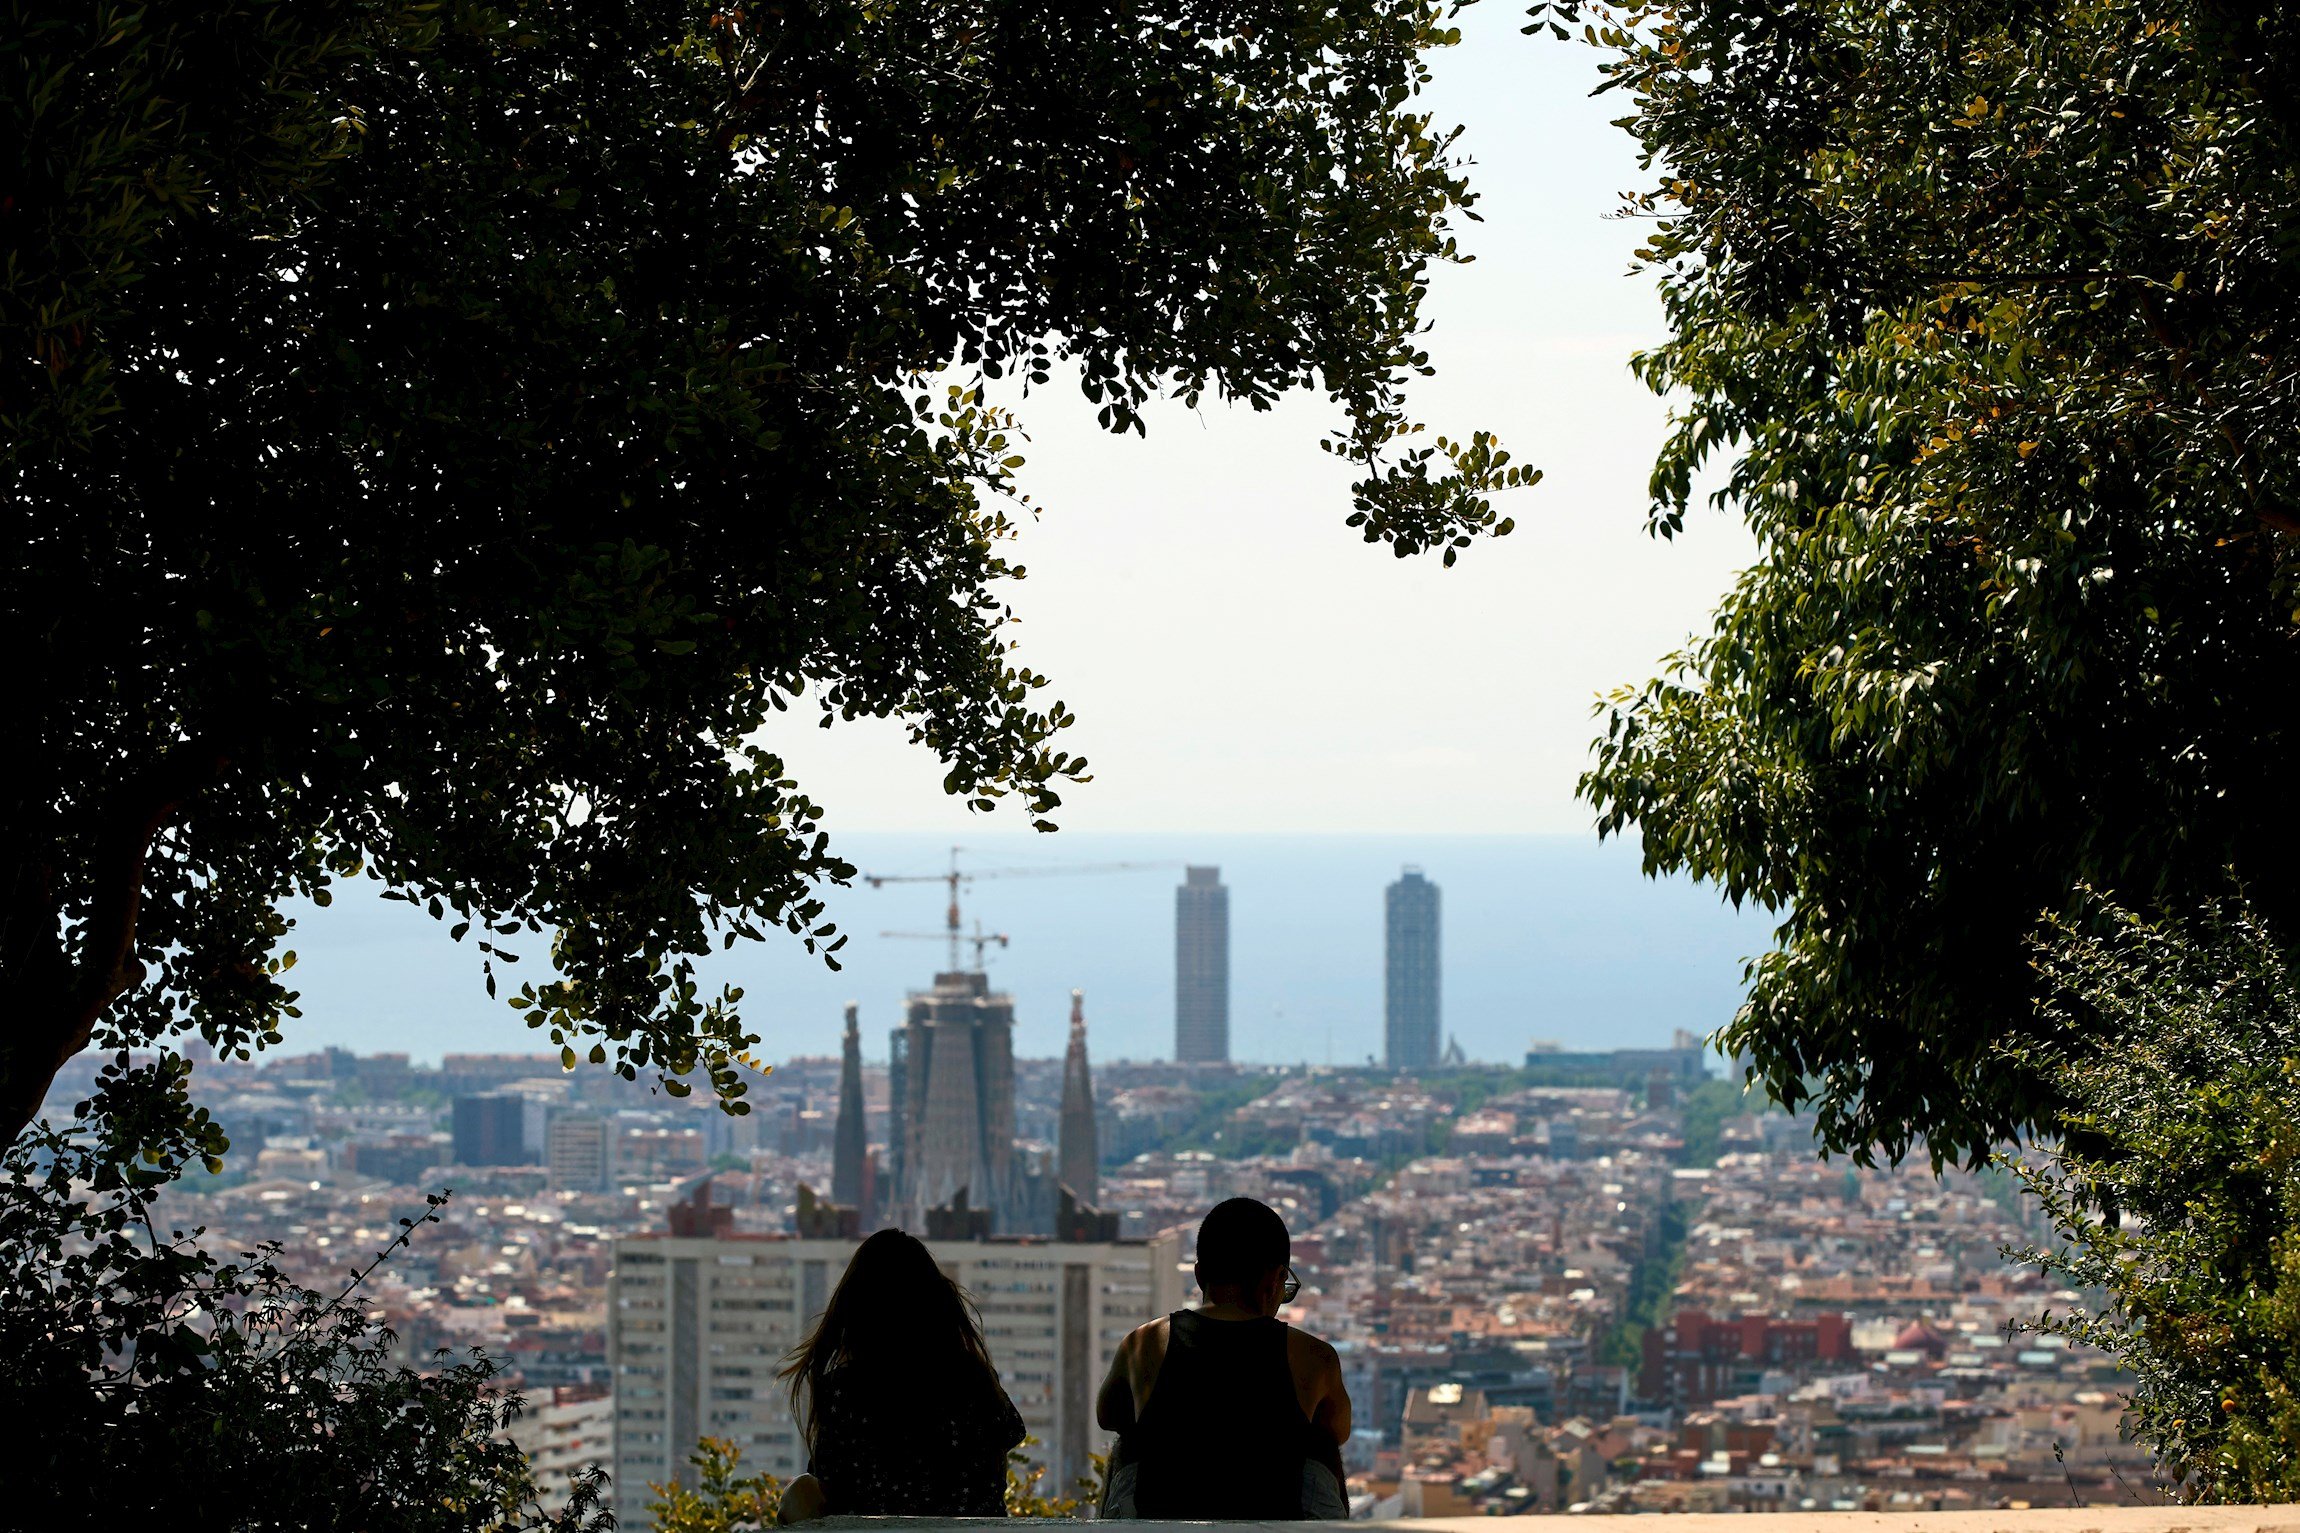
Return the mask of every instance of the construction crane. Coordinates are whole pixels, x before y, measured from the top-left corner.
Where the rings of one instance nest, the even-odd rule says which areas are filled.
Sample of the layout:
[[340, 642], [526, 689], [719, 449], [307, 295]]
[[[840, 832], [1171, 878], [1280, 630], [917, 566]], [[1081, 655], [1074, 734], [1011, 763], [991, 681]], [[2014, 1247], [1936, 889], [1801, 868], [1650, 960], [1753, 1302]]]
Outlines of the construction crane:
[[[985, 933], [978, 918], [972, 934], [958, 939], [974, 947], [976, 972], [983, 970], [985, 949], [993, 944], [1003, 949], [1011, 944], [1009, 935], [1001, 932]], [[881, 931], [881, 938], [931, 940], [944, 940], [949, 934], [942, 932]], [[952, 950], [952, 961], [954, 968], [956, 961], [956, 946]]]
[[[993, 942], [1002, 948], [1010, 944], [1006, 933], [982, 933], [978, 921], [974, 937], [965, 936], [961, 908], [961, 887], [982, 879], [1083, 875], [1176, 868], [1180, 863], [1165, 861], [1140, 861], [966, 870], [960, 866], [961, 846], [951, 847], [949, 871], [935, 874], [864, 874], [863, 881], [874, 889], [890, 884], [943, 883], [948, 889], [945, 930], [939, 934], [947, 941], [949, 971], [958, 971], [961, 944], [970, 941], [975, 945], [977, 971], [981, 969], [985, 948]], [[936, 936], [932, 933], [884, 932], [882, 936], [900, 938]]]

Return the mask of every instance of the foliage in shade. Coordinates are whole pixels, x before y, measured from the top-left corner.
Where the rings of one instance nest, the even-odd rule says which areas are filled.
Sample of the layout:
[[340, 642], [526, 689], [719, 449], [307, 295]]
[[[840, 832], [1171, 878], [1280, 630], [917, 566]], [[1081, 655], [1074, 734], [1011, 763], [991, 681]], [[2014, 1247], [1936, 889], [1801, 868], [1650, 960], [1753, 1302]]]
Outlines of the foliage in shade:
[[[171, 1055], [154, 1065], [107, 1064], [77, 1124], [23, 1134], [0, 1159], [0, 1419], [8, 1422], [6, 1494], [11, 1525], [52, 1529], [152, 1526], [236, 1531], [380, 1528], [461, 1533], [603, 1528], [597, 1476], [579, 1481], [568, 1507], [554, 1518], [539, 1511], [524, 1454], [500, 1433], [518, 1418], [520, 1401], [494, 1387], [495, 1364], [475, 1354], [422, 1373], [391, 1363], [392, 1333], [370, 1320], [357, 1296], [360, 1272], [332, 1299], [292, 1283], [275, 1264], [276, 1245], [227, 1261], [202, 1248], [199, 1231], [165, 1230], [156, 1221], [157, 1195], [189, 1166], [221, 1154], [221, 1132], [187, 1097], [188, 1063]], [[402, 1221], [404, 1238], [436, 1213]]]
[[1453, 38], [1426, 0], [1047, 6], [1012, 3], [723, 7], [633, 0], [24, 7], [8, 11], [9, 268], [0, 284], [0, 414], [11, 555], [0, 568], [0, 633], [35, 680], [13, 715], [24, 744], [5, 796], [0, 977], [20, 1005], [0, 1045], [0, 1133], [27, 1122], [61, 1058], [195, 1027], [228, 1056], [266, 1044], [294, 1012], [279, 902], [365, 873], [477, 943], [489, 970], [545, 953], [556, 970], [516, 999], [565, 1060], [707, 1081], [739, 1110], [740, 995], [698, 983], [696, 957], [779, 926], [827, 955], [840, 945], [815, 890], [850, 873], [774, 744], [804, 722], [896, 717], [974, 808], [1013, 797], [1042, 828], [1086, 763], [1056, 744], [1070, 713], [1011, 651], [1002, 547], [1020, 513], [1018, 431], [981, 385], [1074, 375], [1111, 430], [1139, 430], [1154, 394], [1268, 405], [1292, 389], [1323, 390], [1343, 418], [1328, 446], [1359, 466], [1352, 524], [1403, 556], [1508, 531], [1489, 494], [1533, 477], [1488, 438], [1422, 441], [1405, 412], [1429, 264], [1458, 258], [1449, 226], [1469, 200], [1448, 136], [1414, 108], [1427, 50]]
[[650, 1482], [646, 1510], [655, 1533], [728, 1533], [740, 1529], [773, 1528], [784, 1490], [780, 1479], [769, 1473], [743, 1475], [738, 1472], [742, 1449], [730, 1440], [705, 1435], [688, 1458], [698, 1473], [695, 1487]]
[[1680, 401], [1651, 479], [1651, 530], [1674, 535], [1700, 482], [1754, 530], [1760, 550], [1702, 633], [1647, 685], [1614, 695], [1584, 793], [1608, 834], [1638, 834], [1648, 871], [1687, 872], [1781, 917], [1724, 1042], [1784, 1104], [1810, 1102], [1823, 1140], [1865, 1159], [1911, 1152], [1970, 1163], [2057, 1110], [2054, 1081], [2005, 1063], [1999, 1036], [2031, 1026], [2025, 936], [2086, 881], [2141, 906], [2194, 903], [2237, 866], [2270, 928], [2300, 937], [2290, 773], [2300, 702], [2292, 536], [2300, 519], [2300, 22], [2288, 9], [2191, 0], [1961, 0], [1903, 8], [1853, 0], [1681, 0], [1628, 6], [1540, 5], [1535, 25], [1585, 26], [1657, 180], [1632, 209], [1652, 219], [1640, 257], [1658, 276], [1672, 335], [1636, 364], [1648, 384]]
[[[772, 1527], [781, 1502], [783, 1483], [765, 1472], [747, 1476], [738, 1473], [742, 1450], [731, 1441], [705, 1435], [688, 1458], [698, 1473], [696, 1486], [650, 1483], [653, 1496], [646, 1506], [655, 1533], [724, 1533], [736, 1529]], [[1082, 1504], [1091, 1506], [1099, 1499], [1107, 1455], [1089, 1454], [1091, 1474], [1078, 1480], [1078, 1496], [1048, 1495], [1039, 1488], [1047, 1470], [1030, 1462], [1026, 1449], [1038, 1445], [1036, 1437], [1028, 1437], [1007, 1456], [1005, 1511], [1009, 1517], [1077, 1518]]]
[[1089, 1453], [1089, 1473], [1075, 1481], [1075, 1496], [1040, 1489], [1047, 1471], [1044, 1466], [1032, 1462], [1028, 1450], [1040, 1445], [1038, 1437], [1028, 1436], [1007, 1454], [1006, 1514], [1010, 1517], [1080, 1518], [1082, 1508], [1098, 1504], [1107, 1472], [1107, 1454]]
[[[2147, 921], [2096, 898], [2085, 903], [2083, 924], [2061, 921], [2041, 958], [2046, 1020], [2070, 1042], [2035, 1049], [2019, 1063], [2051, 1080], [2065, 1101], [2066, 1138], [2056, 1155], [2015, 1167], [2056, 1228], [2058, 1246], [2015, 1254], [2109, 1299], [2105, 1307], [2045, 1316], [2039, 1328], [2109, 1352], [2134, 1376], [2127, 1426], [2155, 1452], [2183, 1500], [2250, 1503], [2300, 1500], [2300, 1470], [2291, 1449], [2300, 1438], [2300, 984], [2282, 942], [2241, 905], [2229, 901], [2184, 922]], [[2085, 1042], [2105, 1028], [2119, 1041], [2108, 1049]]]

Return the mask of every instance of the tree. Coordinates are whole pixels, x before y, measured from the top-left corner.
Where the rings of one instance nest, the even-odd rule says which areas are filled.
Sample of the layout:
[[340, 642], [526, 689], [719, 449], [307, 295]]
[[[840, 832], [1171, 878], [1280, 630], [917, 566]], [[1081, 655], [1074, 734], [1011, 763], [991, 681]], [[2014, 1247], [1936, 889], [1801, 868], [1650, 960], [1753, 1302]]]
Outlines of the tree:
[[198, 223], [226, 242], [275, 239], [291, 228], [303, 193], [347, 147], [350, 126], [326, 83], [370, 37], [418, 42], [423, 26], [416, 13], [359, 0], [325, 0], [289, 7], [237, 3], [59, 7], [10, 0], [0, 38], [15, 156], [0, 207], [11, 259], [0, 267], [0, 325], [11, 341], [0, 361], [0, 463], [84, 448], [120, 404], [109, 336], [136, 282], [186, 224]]
[[[1615, 696], [1584, 792], [1607, 834], [1639, 834], [1648, 872], [1687, 872], [1781, 918], [1723, 1041], [1783, 1104], [1811, 1101], [1824, 1143], [1856, 1154], [1973, 1160], [2061, 1109], [2056, 1080], [2006, 1063], [1998, 1042], [2034, 1029], [2025, 937], [2087, 882], [2140, 906], [2193, 904], [2238, 869], [2268, 930], [2300, 935], [2289, 780], [2300, 701], [2292, 532], [2300, 527], [2299, 286], [2300, 19], [2206, 0], [1960, 0], [1918, 7], [1683, 0], [1592, 11], [1587, 26], [1658, 182], [1638, 200], [1672, 335], [1637, 363], [1646, 382], [1681, 401], [1652, 476], [1651, 530], [1673, 535], [1705, 475], [1758, 536], [1759, 558], [1661, 678]], [[1561, 32], [1579, 6], [1538, 9]]]
[[[831, 3], [777, 8], [598, 0], [409, 8], [345, 0], [284, 41], [275, 15], [160, 3], [16, 30], [9, 100], [27, 195], [7, 214], [36, 270], [11, 275], [2, 314], [41, 366], [9, 363], [7, 418], [43, 421], [2, 458], [11, 533], [1, 637], [29, 676], [5, 810], [0, 1131], [26, 1123], [62, 1058], [194, 1027], [228, 1056], [263, 1046], [294, 1011], [280, 901], [365, 874], [478, 943], [489, 986], [544, 933], [555, 974], [510, 998], [562, 1051], [685, 1091], [696, 1070], [737, 1110], [746, 1031], [734, 990], [704, 991], [695, 957], [779, 926], [827, 955], [839, 946], [815, 889], [850, 872], [773, 746], [793, 715], [899, 717], [975, 808], [1017, 797], [1040, 828], [1086, 765], [1055, 743], [1070, 714], [1011, 652], [1002, 595], [1021, 458], [987, 381], [1047, 385], [1068, 367], [1112, 430], [1137, 429], [1154, 392], [1267, 405], [1290, 388], [1321, 387], [1346, 416], [1329, 446], [1362, 466], [1351, 522], [1403, 556], [1505, 531], [1488, 494], [1531, 478], [1486, 437], [1416, 446], [1403, 406], [1428, 264], [1456, 258], [1448, 223], [1469, 201], [1447, 137], [1413, 108], [1426, 50], [1453, 36], [1425, 0], [1071, 7]], [[141, 210], [98, 251], [76, 235], [122, 200]]]
[[[2024, 1065], [2055, 1083], [2069, 1132], [2052, 1153], [2016, 1167], [2060, 1237], [2055, 1248], [2018, 1253], [2107, 1302], [2043, 1318], [2038, 1328], [2107, 1350], [2132, 1374], [2127, 1420], [2186, 1500], [2260, 1502], [2300, 1499], [2291, 1445], [2300, 1431], [2300, 990], [2286, 945], [2238, 901], [2224, 900], [2177, 920], [2145, 920], [2103, 900], [2084, 901], [2082, 924], [2062, 920], [2040, 953], [2047, 1026], [2059, 1028], [2061, 1042], [2031, 1044]], [[2084, 1040], [2105, 1017], [2121, 1040], [2115, 1049], [2089, 1048]]]
[[[167, 1230], [159, 1223], [158, 1194], [187, 1167], [222, 1153], [222, 1133], [188, 1098], [189, 1065], [172, 1054], [140, 1068], [114, 1060], [71, 1132], [40, 1125], [0, 1155], [0, 1418], [7, 1422], [9, 1520], [17, 1527], [105, 1529], [138, 1524], [240, 1530], [378, 1527], [460, 1533], [602, 1526], [596, 1475], [579, 1483], [567, 1509], [554, 1519], [540, 1511], [524, 1454], [501, 1434], [519, 1415], [520, 1401], [496, 1388], [494, 1363], [474, 1355], [421, 1373], [392, 1363], [393, 1334], [370, 1320], [358, 1298], [363, 1268], [332, 1299], [287, 1280], [268, 1248], [223, 1261], [205, 1247], [202, 1230]], [[401, 1241], [437, 1214], [404, 1220]]]

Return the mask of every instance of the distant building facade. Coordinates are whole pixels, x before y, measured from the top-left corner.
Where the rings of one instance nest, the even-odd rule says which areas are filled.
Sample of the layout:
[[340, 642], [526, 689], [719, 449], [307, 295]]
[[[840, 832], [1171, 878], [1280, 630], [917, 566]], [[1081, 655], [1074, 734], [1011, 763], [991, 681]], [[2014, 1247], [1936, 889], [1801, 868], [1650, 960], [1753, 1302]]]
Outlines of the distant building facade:
[[1426, 1068], [1438, 1064], [1440, 1056], [1440, 890], [1417, 868], [1408, 867], [1386, 890], [1385, 1005], [1386, 1063], [1393, 1068]]
[[705, 1171], [709, 1157], [706, 1135], [696, 1129], [655, 1127], [625, 1122], [616, 1125], [611, 1155], [614, 1176], [623, 1184], [652, 1184], [681, 1180]]
[[1631, 1088], [1665, 1082], [1672, 1091], [1689, 1089], [1707, 1078], [1709, 1062], [1715, 1057], [1702, 1037], [1678, 1028], [1671, 1048], [1630, 1048], [1594, 1051], [1567, 1050], [1558, 1041], [1536, 1040], [1524, 1057], [1524, 1068], [1542, 1078], [1542, 1084], [1594, 1084]]
[[423, 1185], [432, 1180], [432, 1169], [449, 1162], [453, 1142], [445, 1136], [407, 1134], [372, 1142], [356, 1142], [345, 1147], [345, 1168], [358, 1176], [375, 1178], [401, 1186]]
[[553, 1387], [539, 1399], [531, 1396], [526, 1412], [500, 1434], [510, 1437], [525, 1453], [535, 1475], [539, 1506], [547, 1513], [560, 1513], [568, 1506], [576, 1476], [590, 1467], [612, 1469], [613, 1398], [604, 1384]]
[[608, 1120], [598, 1113], [561, 1111], [551, 1114], [546, 1131], [546, 1163], [550, 1187], [557, 1190], [597, 1192], [609, 1189], [613, 1168], [613, 1138]]
[[1849, 1317], [1838, 1313], [1790, 1320], [1758, 1314], [1719, 1319], [1699, 1310], [1679, 1309], [1666, 1324], [1649, 1329], [1643, 1336], [1639, 1391], [1647, 1402], [1682, 1410], [1757, 1389], [1765, 1373], [1793, 1370], [1816, 1363], [1850, 1364], [1855, 1360]]
[[455, 1097], [451, 1116], [454, 1163], [469, 1167], [524, 1165], [536, 1163], [529, 1146], [527, 1127], [530, 1114], [530, 1099], [507, 1091]]
[[1221, 883], [1219, 867], [1186, 867], [1184, 883], [1176, 889], [1176, 1058], [1180, 1062], [1227, 1062], [1230, 1057], [1229, 1020], [1229, 908], [1227, 888]]
[[990, 990], [986, 974], [976, 971], [938, 973], [932, 989], [909, 996], [905, 1025], [891, 1039], [889, 1136], [894, 1186], [893, 1221], [914, 1232], [925, 1229], [927, 1211], [946, 1206], [963, 1190], [974, 1210], [988, 1212], [998, 1233], [1019, 1232], [1031, 1224], [1030, 1198], [1016, 1167], [1012, 997]]
[[[783, 1357], [819, 1315], [855, 1248], [852, 1240], [757, 1236], [681, 1237], [644, 1234], [617, 1240], [608, 1302], [610, 1355], [616, 1387], [614, 1488], [621, 1517], [635, 1522], [649, 1496], [648, 1483], [696, 1483], [689, 1456], [702, 1435], [729, 1439], [743, 1452], [745, 1469], [790, 1477], [804, 1469], [807, 1454], [776, 1371]], [[944, 1240], [930, 1242], [939, 1263], [977, 1299], [990, 1352], [1054, 1485], [1069, 1486], [1110, 1443], [1094, 1422], [1093, 1397], [1109, 1358], [1129, 1328], [1182, 1305], [1178, 1236], [1151, 1242]]]

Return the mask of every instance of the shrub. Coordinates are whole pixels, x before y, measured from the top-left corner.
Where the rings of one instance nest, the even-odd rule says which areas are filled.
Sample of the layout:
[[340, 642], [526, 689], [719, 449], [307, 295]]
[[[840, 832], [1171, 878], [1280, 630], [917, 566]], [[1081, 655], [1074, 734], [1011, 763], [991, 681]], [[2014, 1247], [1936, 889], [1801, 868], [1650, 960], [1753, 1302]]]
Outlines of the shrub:
[[[0, 1419], [9, 1422], [8, 1512], [18, 1525], [50, 1529], [111, 1528], [145, 1522], [174, 1529], [390, 1529], [411, 1532], [603, 1527], [597, 1474], [585, 1479], [558, 1517], [543, 1514], [521, 1450], [497, 1434], [520, 1414], [520, 1398], [495, 1389], [496, 1364], [477, 1353], [422, 1372], [392, 1362], [393, 1335], [353, 1301], [373, 1262], [330, 1298], [292, 1282], [278, 1265], [276, 1244], [225, 1262], [201, 1245], [202, 1229], [165, 1229], [154, 1219], [157, 1196], [193, 1164], [217, 1168], [226, 1143], [217, 1125], [188, 1099], [189, 1063], [174, 1055], [137, 1067], [124, 1054], [103, 1070], [95, 1093], [66, 1130], [36, 1124], [0, 1157]], [[436, 1216], [437, 1196], [376, 1262]]]
[[2065, 1090], [2070, 1105], [2057, 1145], [2015, 1166], [2050, 1218], [2063, 1245], [2017, 1253], [2100, 1298], [2037, 1322], [2038, 1329], [2106, 1350], [2134, 1374], [2127, 1429], [2150, 1445], [2183, 1500], [2250, 1502], [2300, 1498], [2300, 1397], [2300, 992], [2288, 956], [2243, 903], [2232, 901], [2180, 921], [2146, 919], [2092, 897], [2080, 922], [2056, 922], [2038, 957], [2049, 1030], [2064, 1041], [2031, 1056]]

